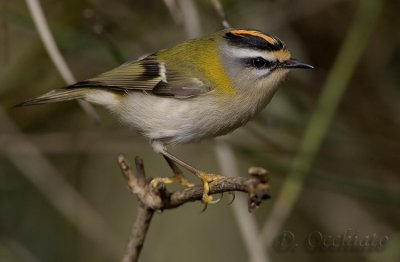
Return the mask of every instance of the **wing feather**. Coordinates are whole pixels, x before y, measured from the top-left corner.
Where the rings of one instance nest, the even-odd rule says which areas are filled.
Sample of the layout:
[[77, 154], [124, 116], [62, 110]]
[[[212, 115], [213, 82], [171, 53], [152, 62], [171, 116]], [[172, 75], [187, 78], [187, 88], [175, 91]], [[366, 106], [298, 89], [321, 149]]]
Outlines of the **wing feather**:
[[84, 87], [89, 88], [103, 88], [118, 92], [144, 91], [159, 96], [170, 96], [180, 98], [186, 98], [202, 94], [211, 90], [210, 86], [206, 84], [198, 78], [183, 75], [175, 71], [163, 62], [158, 60], [156, 55], [151, 55], [143, 59], [128, 63], [126, 63], [112, 70], [106, 72], [98, 76], [85, 81], [79, 82], [69, 87], [72, 88], [80, 88]]

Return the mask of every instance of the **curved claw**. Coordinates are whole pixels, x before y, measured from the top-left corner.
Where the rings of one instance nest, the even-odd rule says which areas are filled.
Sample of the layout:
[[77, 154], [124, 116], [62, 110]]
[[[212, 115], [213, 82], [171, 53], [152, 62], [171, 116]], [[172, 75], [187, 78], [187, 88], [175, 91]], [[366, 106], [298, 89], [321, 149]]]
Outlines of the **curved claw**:
[[221, 193], [221, 197], [219, 199], [208, 201], [210, 202], [203, 202], [204, 206], [201, 212], [202, 214], [205, 210], [206, 212], [206, 210], [208, 206], [208, 204], [216, 204], [220, 202], [223, 198], [223, 193]]
[[205, 212], [208, 206], [207, 204], [204, 204], [203, 209], [202, 208], [201, 213]]
[[211, 204], [216, 204], [220, 202], [223, 198], [223, 193], [219, 193], [221, 194], [221, 197], [219, 199], [213, 200], [210, 202], [208, 203]]
[[230, 202], [227, 204], [230, 205], [234, 202], [236, 194], [235, 196], [235, 192], [231, 191], [227, 192], [232, 196], [232, 198]]

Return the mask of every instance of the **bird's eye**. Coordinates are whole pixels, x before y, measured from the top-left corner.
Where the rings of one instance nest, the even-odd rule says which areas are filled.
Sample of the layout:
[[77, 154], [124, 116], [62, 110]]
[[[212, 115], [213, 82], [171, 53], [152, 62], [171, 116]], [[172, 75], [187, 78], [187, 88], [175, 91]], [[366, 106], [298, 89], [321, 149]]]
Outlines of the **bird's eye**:
[[257, 68], [262, 68], [266, 66], [267, 62], [266, 60], [261, 57], [257, 57], [257, 58], [252, 59], [252, 65]]
[[262, 57], [257, 57], [253, 58], [248, 58], [244, 59], [244, 62], [248, 68], [249, 67], [255, 68], [260, 70], [263, 69], [268, 69], [272, 70], [276, 67], [277, 63], [276, 61], [272, 61], [265, 59]]

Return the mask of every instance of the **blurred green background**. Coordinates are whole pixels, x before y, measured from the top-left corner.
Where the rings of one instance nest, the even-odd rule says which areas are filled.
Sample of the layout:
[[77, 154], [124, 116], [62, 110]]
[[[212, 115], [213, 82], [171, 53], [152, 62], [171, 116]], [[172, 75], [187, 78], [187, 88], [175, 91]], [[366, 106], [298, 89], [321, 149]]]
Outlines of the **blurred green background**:
[[[122, 256], [136, 210], [136, 199], [128, 191], [116, 163], [117, 154], [123, 152], [132, 160], [137, 155], [143, 158], [148, 176], [170, 176], [167, 164], [139, 135], [123, 126], [102, 108], [95, 108], [101, 117], [101, 124], [94, 124], [83, 112], [75, 101], [27, 108], [12, 108], [14, 104], [65, 84], [44, 48], [25, 2], [0, 0], [0, 261], [117, 261]], [[293, 209], [277, 234], [290, 230], [296, 237], [297, 249], [286, 252], [272, 246], [263, 245], [267, 261], [400, 261], [400, 87], [400, 1], [376, 1], [378, 10], [368, 10], [364, 17], [379, 15], [365, 46], [353, 47], [362, 52], [332, 119], [309, 171], [299, 178], [305, 185]], [[354, 21], [360, 1], [340, 0], [253, 0], [249, 1], [221, 0], [229, 21], [234, 27], [253, 28], [279, 36], [296, 57], [315, 66], [315, 71], [292, 71], [268, 107], [250, 123], [221, 139], [234, 151], [240, 175], [246, 175], [248, 166], [266, 167], [271, 173], [272, 199], [266, 202], [252, 215], [260, 228], [268, 220], [283, 184], [287, 178], [312, 115], [332, 67]], [[43, 8], [55, 40], [77, 80], [83, 80], [112, 68], [124, 62], [181, 42], [191, 35], [212, 33], [222, 28], [221, 21], [210, 0], [178, 1], [173, 17], [163, 1], [41, 0]], [[141, 261], [249, 261], [249, 252], [232, 208], [223, 202], [201, 213], [201, 203], [193, 203], [154, 216], [143, 251]], [[379, 239], [388, 235], [388, 240], [382, 251], [348, 251], [342, 250], [307, 252], [303, 244], [311, 232], [317, 231], [332, 236], [343, 234], [348, 230], [362, 238], [376, 234]], [[205, 141], [199, 144], [178, 146], [172, 151], [197, 167], [212, 172], [220, 171], [215, 141]], [[333, 78], [333, 86], [342, 80]], [[257, 235], [251, 241], [258, 242]]]

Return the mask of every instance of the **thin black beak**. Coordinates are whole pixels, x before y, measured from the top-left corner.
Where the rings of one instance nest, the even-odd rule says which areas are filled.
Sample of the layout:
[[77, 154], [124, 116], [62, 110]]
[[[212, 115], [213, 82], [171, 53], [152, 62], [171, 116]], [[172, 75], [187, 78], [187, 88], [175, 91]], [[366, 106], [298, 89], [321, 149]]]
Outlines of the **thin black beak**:
[[280, 67], [283, 68], [287, 68], [291, 69], [292, 68], [309, 69], [311, 69], [315, 68], [311, 65], [303, 63], [295, 59], [290, 59], [285, 61], [281, 63], [280, 62]]

